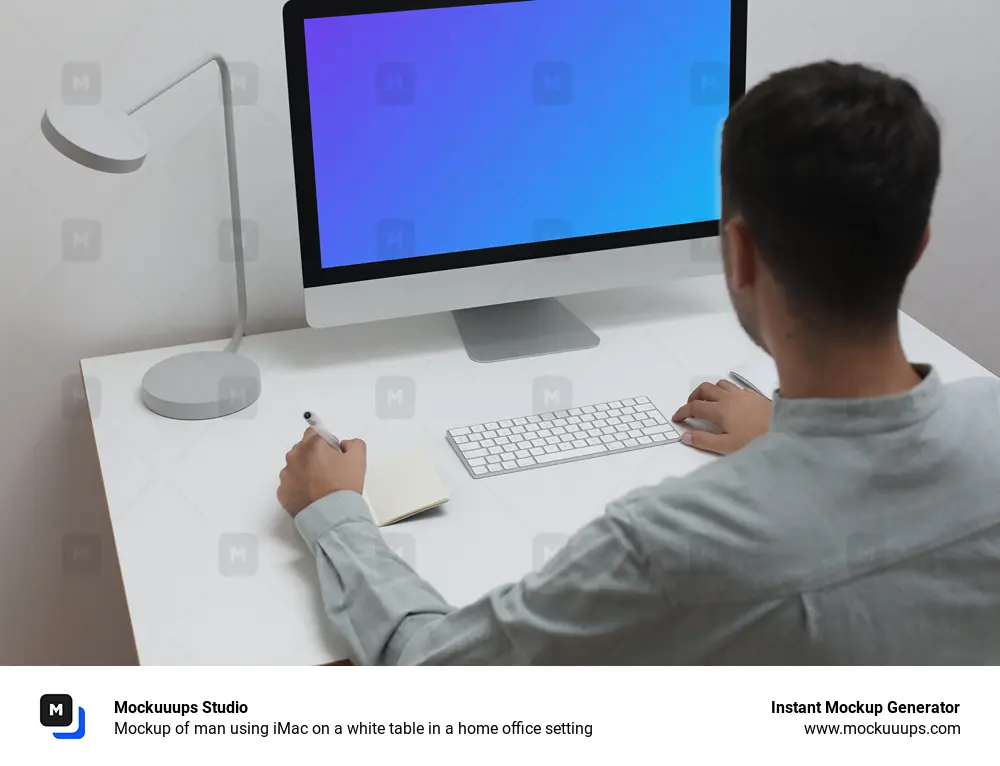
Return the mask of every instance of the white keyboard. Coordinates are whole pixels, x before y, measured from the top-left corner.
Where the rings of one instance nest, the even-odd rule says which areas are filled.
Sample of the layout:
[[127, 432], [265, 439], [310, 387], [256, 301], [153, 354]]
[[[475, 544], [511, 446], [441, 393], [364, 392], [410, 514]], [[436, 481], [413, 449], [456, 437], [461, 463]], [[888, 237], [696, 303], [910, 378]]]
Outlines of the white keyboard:
[[485, 423], [448, 430], [447, 439], [473, 478], [501, 475], [594, 457], [660, 446], [678, 441], [680, 437], [669, 421], [647, 397], [640, 397]]

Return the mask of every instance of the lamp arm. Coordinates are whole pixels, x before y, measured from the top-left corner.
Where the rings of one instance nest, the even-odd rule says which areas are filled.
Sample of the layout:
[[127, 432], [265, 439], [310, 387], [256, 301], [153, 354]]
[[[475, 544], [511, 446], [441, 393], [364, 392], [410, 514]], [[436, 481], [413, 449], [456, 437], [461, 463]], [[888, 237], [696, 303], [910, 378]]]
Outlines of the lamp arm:
[[237, 165], [231, 74], [228, 62], [221, 54], [209, 54], [178, 76], [172, 79], [165, 85], [127, 110], [127, 114], [132, 115], [173, 88], [213, 62], [217, 64], [221, 76], [230, 199], [237, 287], [238, 315], [238, 322], [232, 338], [225, 351], [236, 352], [246, 331], [247, 309], [247, 302], [242, 224]]

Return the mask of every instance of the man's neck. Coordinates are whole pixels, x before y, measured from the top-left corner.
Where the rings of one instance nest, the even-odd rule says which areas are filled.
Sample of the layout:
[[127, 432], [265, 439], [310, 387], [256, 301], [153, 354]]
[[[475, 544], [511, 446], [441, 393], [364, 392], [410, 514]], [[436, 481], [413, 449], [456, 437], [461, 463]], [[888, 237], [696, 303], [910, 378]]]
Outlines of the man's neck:
[[903, 393], [912, 389], [921, 382], [921, 378], [906, 358], [899, 336], [896, 328], [878, 338], [831, 340], [814, 337], [788, 335], [773, 353], [780, 380], [780, 393], [783, 398], [796, 399], [817, 398], [850, 399], [873, 398]]

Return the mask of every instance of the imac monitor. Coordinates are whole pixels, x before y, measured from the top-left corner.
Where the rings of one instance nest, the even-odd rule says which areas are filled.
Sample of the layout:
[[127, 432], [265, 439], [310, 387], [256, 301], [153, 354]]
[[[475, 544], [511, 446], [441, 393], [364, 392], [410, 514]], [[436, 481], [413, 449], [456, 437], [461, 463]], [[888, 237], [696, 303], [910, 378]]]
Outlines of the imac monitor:
[[[587, 345], [587, 332], [556, 302], [539, 299], [718, 272], [721, 266], [715, 243], [720, 212], [719, 154], [722, 123], [745, 88], [747, 0], [436, 0], [291, 0], [283, 11], [306, 314], [310, 325], [320, 327], [454, 310], [466, 342], [520, 331], [542, 336], [553, 321], [555, 338], [536, 339], [527, 353], [546, 353], [562, 343]], [[521, 355], [515, 338], [497, 358]]]

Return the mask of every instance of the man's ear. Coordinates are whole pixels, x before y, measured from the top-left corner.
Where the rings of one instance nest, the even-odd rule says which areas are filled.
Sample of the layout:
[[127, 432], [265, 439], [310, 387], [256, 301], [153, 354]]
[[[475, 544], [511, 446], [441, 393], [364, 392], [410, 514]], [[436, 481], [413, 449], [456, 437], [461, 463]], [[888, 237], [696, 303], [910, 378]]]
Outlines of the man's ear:
[[728, 254], [728, 276], [731, 288], [735, 291], [754, 286], [757, 280], [759, 267], [758, 260], [758, 252], [755, 240], [742, 216], [734, 216], [723, 226], [723, 236], [726, 240], [725, 249]]
[[924, 233], [923, 238], [915, 259], [910, 269], [915, 268], [920, 261], [930, 243], [931, 237], [931, 227], [929, 222]]

